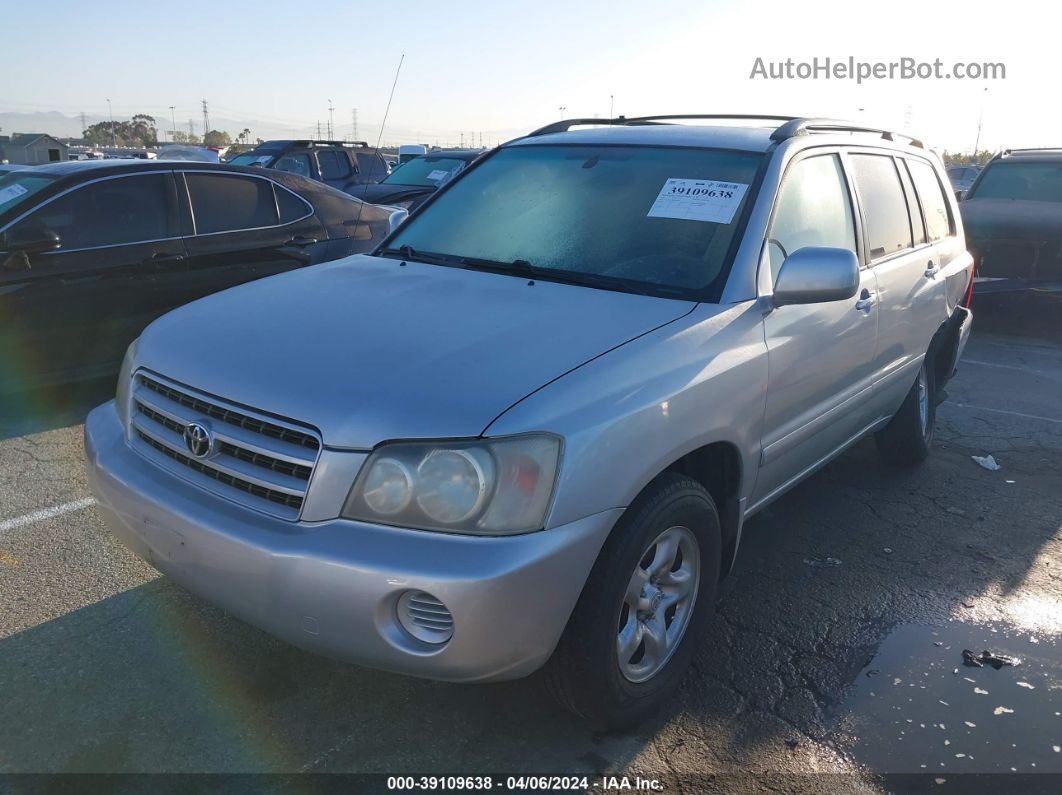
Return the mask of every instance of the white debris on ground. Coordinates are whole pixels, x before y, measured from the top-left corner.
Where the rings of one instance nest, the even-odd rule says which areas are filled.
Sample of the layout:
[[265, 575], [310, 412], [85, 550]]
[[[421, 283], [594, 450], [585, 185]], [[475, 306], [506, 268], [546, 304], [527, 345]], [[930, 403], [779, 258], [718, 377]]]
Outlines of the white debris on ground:
[[970, 456], [975, 462], [986, 470], [997, 471], [1001, 469], [1001, 467], [991, 454], [983, 457], [979, 456]]

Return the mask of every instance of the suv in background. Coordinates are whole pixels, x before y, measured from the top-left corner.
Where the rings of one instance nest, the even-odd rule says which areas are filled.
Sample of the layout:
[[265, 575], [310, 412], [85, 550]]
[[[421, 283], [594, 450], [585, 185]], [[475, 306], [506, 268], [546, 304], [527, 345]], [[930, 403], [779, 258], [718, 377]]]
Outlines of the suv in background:
[[1062, 148], [1007, 149], [994, 156], [984, 168], [960, 204], [969, 246], [976, 259], [979, 293], [1015, 291], [1032, 287], [1062, 289]]
[[355, 142], [312, 140], [273, 140], [264, 142], [248, 152], [241, 153], [229, 161], [232, 165], [257, 166], [289, 172], [320, 181], [345, 192], [356, 185], [379, 182], [390, 174], [390, 168], [382, 154], [364, 141]]
[[887, 461], [913, 467], [929, 454], [937, 402], [969, 335], [972, 262], [940, 159], [896, 134], [824, 119], [701, 117], [715, 126], [675, 124], [676, 117], [564, 120], [495, 149], [444, 186], [373, 252], [243, 286], [184, 307], [155, 322], [129, 350], [114, 400], [91, 412], [84, 428], [92, 487], [113, 533], [168, 576], [227, 610], [299, 646], [369, 666], [436, 679], [477, 683], [525, 676], [546, 665], [545, 679], [564, 704], [602, 726], [629, 726], [675, 689], [710, 621], [717, 584], [731, 568], [746, 520], [870, 432]]

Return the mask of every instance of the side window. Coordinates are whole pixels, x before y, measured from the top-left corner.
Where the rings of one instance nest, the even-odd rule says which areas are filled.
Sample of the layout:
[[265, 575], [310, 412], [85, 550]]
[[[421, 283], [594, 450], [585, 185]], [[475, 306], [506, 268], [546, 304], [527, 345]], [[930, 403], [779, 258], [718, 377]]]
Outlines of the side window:
[[62, 249], [69, 250], [145, 242], [178, 236], [176, 230], [171, 227], [173, 198], [168, 173], [155, 173], [108, 179], [83, 186], [45, 205], [20, 222], [17, 227], [44, 227], [56, 233], [60, 239]]
[[265, 179], [229, 174], [201, 173], [187, 173], [186, 178], [195, 222], [196, 234], [204, 234], [252, 229], [276, 225], [278, 221], [277, 207], [271, 182]]
[[372, 152], [361, 153], [360, 151], [356, 156], [358, 162], [359, 172], [371, 179], [378, 178], [383, 178], [386, 174], [386, 164], [380, 156]]
[[903, 158], [897, 161], [897, 166], [904, 192], [907, 198], [915, 246], [927, 243], [927, 233], [920, 203], [913, 186], [906, 162]]
[[856, 243], [852, 209], [847, 187], [837, 154], [812, 157], [799, 161], [788, 170], [780, 191], [769, 235], [769, 252], [772, 274], [776, 279], [784, 258], [799, 249], [810, 246], [820, 246], [844, 248], [855, 251]]
[[318, 162], [321, 176], [323, 180], [342, 179], [351, 176], [352, 171], [349, 160], [345, 153], [329, 150], [317, 152]]
[[290, 153], [282, 156], [278, 159], [274, 166], [275, 169], [300, 175], [306, 177], [311, 177], [312, 173], [311, 165], [309, 155], [305, 153]]
[[936, 241], [952, 234], [952, 225], [947, 203], [939, 179], [931, 165], [923, 161], [909, 160], [908, 162], [913, 180], [923, 207], [929, 240]]
[[892, 156], [855, 154], [849, 157], [866, 222], [870, 259], [875, 260], [912, 247], [913, 243], [908, 209], [894, 161]]
[[312, 208], [302, 199], [292, 192], [278, 185], [274, 185], [280, 217], [280, 223], [285, 224], [298, 220], [312, 213]]

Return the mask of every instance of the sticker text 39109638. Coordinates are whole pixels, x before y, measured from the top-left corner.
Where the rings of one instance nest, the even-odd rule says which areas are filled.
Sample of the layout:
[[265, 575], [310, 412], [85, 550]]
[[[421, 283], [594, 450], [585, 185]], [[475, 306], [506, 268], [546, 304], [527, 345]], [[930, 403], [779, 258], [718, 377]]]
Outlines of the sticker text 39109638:
[[668, 178], [649, 211], [648, 217], [666, 218], [730, 224], [748, 186], [746, 184], [712, 180]]

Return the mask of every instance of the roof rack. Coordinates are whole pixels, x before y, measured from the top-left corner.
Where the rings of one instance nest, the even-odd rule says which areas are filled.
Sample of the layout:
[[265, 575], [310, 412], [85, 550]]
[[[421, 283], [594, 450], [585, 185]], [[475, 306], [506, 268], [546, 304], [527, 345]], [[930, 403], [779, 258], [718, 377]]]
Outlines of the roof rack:
[[1062, 153], [1062, 147], [1034, 147], [1030, 148], [1005, 148], [1000, 151], [998, 156], [1002, 157], [1006, 157], [1012, 154], [1043, 153]]
[[780, 142], [790, 138], [815, 132], [854, 132], [879, 134], [883, 140], [894, 141], [898, 138], [906, 138], [913, 147], [924, 148], [923, 142], [912, 136], [876, 127], [862, 125], [842, 120], [826, 118], [797, 118], [785, 123], [774, 131], [771, 136], [771, 140]]
[[370, 147], [367, 141], [346, 141], [330, 140], [308, 139], [300, 139], [298, 140], [293, 140], [292, 143], [303, 146], [336, 146], [359, 147]]
[[666, 115], [631, 117], [618, 116], [614, 118], [582, 118], [566, 119], [546, 125], [524, 136], [528, 138], [559, 132], [567, 132], [572, 126], [589, 125], [606, 125], [627, 126], [663, 124], [680, 120], [746, 120], [783, 122], [771, 134], [771, 141], [780, 142], [790, 138], [815, 132], [853, 132], [879, 134], [883, 140], [895, 141], [899, 138], [907, 140], [912, 147], [925, 148], [920, 140], [912, 136], [876, 127], [862, 125], [847, 121], [825, 118], [809, 118], [775, 115], [753, 114], [672, 114]]

